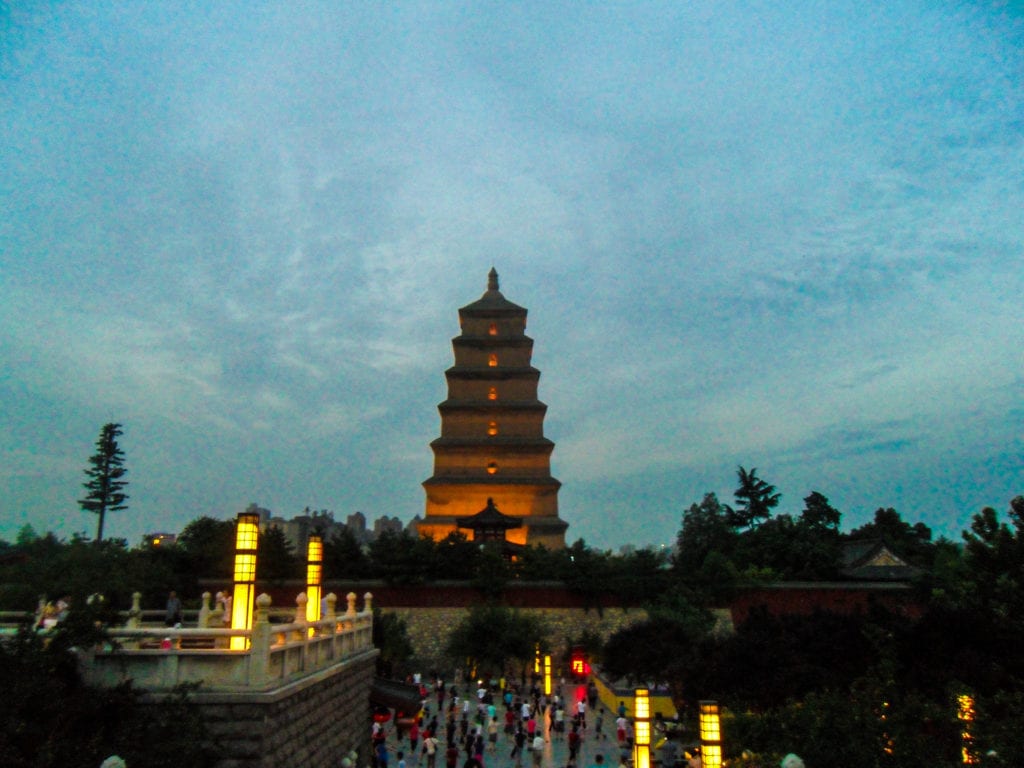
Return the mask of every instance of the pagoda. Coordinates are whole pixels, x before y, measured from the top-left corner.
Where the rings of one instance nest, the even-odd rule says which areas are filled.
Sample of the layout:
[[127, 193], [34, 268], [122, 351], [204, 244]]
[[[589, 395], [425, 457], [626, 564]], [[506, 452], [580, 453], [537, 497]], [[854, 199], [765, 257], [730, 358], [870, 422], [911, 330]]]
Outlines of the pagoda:
[[567, 523], [559, 518], [557, 496], [561, 483], [551, 475], [550, 458], [555, 444], [542, 433], [547, 406], [536, 398], [540, 372], [531, 365], [533, 340], [525, 334], [527, 310], [507, 300], [499, 290], [497, 271], [491, 268], [486, 291], [480, 299], [459, 309], [461, 334], [453, 339], [454, 365], [445, 372], [449, 396], [438, 407], [441, 418], [441, 436], [430, 443], [434, 454], [434, 474], [422, 484], [426, 492], [425, 518], [417, 524], [419, 533], [440, 541], [485, 507], [500, 506], [504, 515], [521, 521], [521, 525], [507, 530], [507, 541], [516, 544], [541, 544], [552, 549], [564, 548]]

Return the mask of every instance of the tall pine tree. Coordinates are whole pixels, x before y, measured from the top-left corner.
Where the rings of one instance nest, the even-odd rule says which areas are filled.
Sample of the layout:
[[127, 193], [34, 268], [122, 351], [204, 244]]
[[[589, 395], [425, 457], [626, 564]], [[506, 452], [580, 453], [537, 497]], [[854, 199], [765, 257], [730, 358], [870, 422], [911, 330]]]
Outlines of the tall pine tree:
[[102, 542], [105, 517], [108, 511], [118, 511], [128, 508], [124, 503], [129, 497], [122, 491], [128, 483], [123, 478], [127, 471], [123, 466], [124, 456], [116, 440], [122, 433], [120, 424], [108, 423], [102, 429], [96, 444], [97, 452], [89, 458], [89, 467], [83, 471], [90, 480], [82, 485], [88, 492], [86, 496], [78, 502], [84, 511], [92, 512], [98, 514], [98, 528], [96, 540]]

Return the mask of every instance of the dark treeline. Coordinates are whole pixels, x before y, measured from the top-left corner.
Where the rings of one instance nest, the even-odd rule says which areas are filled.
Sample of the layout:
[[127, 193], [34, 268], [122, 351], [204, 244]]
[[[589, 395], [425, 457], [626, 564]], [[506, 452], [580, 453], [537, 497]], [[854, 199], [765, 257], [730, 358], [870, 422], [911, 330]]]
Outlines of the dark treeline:
[[[965, 555], [963, 543], [932, 539], [932, 531], [922, 523], [908, 523], [892, 508], [878, 508], [871, 522], [845, 533], [840, 531], [841, 515], [820, 492], [809, 493], [798, 516], [773, 513], [781, 495], [753, 471], [739, 467], [734, 507], [709, 494], [683, 512], [675, 547], [635, 549], [617, 553], [590, 548], [582, 538], [560, 551], [525, 546], [511, 563], [495, 546], [480, 546], [457, 532], [438, 542], [403, 532], [386, 531], [364, 546], [346, 529], [324, 541], [324, 576], [326, 580], [377, 579], [399, 585], [445, 580], [466, 581], [493, 595], [514, 581], [559, 581], [583, 595], [619, 597], [631, 604], [653, 601], [671, 585], [681, 583], [701, 594], [701, 602], [723, 601], [737, 584], [778, 580], [831, 580], [840, 577], [843, 544], [855, 540], [878, 540], [911, 565], [938, 581], [954, 577]], [[110, 604], [127, 608], [133, 592], [142, 592], [144, 606], [160, 607], [168, 590], [174, 589], [195, 605], [199, 599], [199, 579], [230, 581], [235, 521], [201, 517], [185, 526], [174, 545], [129, 547], [124, 540], [93, 541], [77, 536], [66, 542], [49, 533], [40, 536], [27, 526], [13, 543], [0, 540], [0, 607], [33, 610], [40, 596], [104, 594]], [[259, 537], [258, 576], [270, 583], [303, 578], [305, 563], [278, 527], [271, 527]]]

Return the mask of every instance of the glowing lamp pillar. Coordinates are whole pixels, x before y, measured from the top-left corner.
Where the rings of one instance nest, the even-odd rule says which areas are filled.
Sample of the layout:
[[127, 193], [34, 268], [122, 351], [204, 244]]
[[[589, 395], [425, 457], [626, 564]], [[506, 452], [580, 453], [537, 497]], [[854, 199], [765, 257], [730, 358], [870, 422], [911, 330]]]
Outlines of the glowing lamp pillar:
[[[259, 532], [259, 514], [242, 512], [237, 517], [233, 576], [234, 586], [232, 602], [231, 630], [252, 630], [257, 551]], [[230, 650], [247, 650], [249, 646], [249, 638], [232, 634], [230, 641]]]
[[720, 711], [718, 703], [714, 701], [700, 701], [699, 706], [699, 734], [701, 745], [702, 768], [722, 768], [722, 739], [721, 732]]
[[319, 621], [321, 617], [322, 569], [323, 544], [320, 536], [314, 535], [309, 537], [307, 549], [306, 584], [306, 620], [311, 623]]
[[957, 697], [957, 717], [961, 727], [961, 750], [962, 764], [967, 765], [977, 764], [979, 760], [975, 750], [973, 730], [973, 725], [975, 717], [975, 705], [974, 698], [968, 694], [962, 694]]
[[550, 696], [552, 692], [551, 660], [551, 655], [544, 655], [544, 692], [545, 696]]
[[634, 768], [650, 768], [650, 739], [651, 735], [650, 724], [650, 703], [649, 690], [645, 688], [639, 688], [635, 690], [634, 703]]

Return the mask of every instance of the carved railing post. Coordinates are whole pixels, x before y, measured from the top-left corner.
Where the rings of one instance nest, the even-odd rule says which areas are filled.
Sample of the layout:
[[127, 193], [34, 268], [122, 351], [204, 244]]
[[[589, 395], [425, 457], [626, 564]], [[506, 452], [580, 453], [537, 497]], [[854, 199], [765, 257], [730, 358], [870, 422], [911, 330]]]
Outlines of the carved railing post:
[[357, 642], [357, 647], [362, 648], [367, 648], [372, 647], [373, 617], [373, 594], [367, 591], [364, 596], [364, 619], [360, 626], [362, 631], [361, 636]]
[[269, 617], [269, 609], [272, 603], [270, 596], [264, 593], [258, 596], [256, 600], [256, 615], [252, 630], [250, 646], [250, 684], [259, 687], [265, 686], [269, 677], [272, 628]]
[[211, 607], [210, 605], [211, 595], [209, 591], [204, 591], [201, 596], [201, 606], [199, 612], [197, 623], [197, 627], [202, 628], [208, 627], [211, 613]]
[[333, 623], [336, 618], [336, 613], [337, 595], [331, 591], [326, 597], [326, 615], [321, 617], [322, 619], [331, 621]]
[[[141, 592], [134, 592], [132, 595], [132, 603], [127, 616], [125, 624], [125, 628], [130, 629], [140, 629], [142, 623], [141, 619], [142, 613], [140, 605], [141, 597]], [[122, 642], [121, 648], [128, 650], [134, 650], [140, 648], [140, 642], [137, 640], [126, 640]]]
[[347, 593], [347, 606], [346, 617], [354, 617], [356, 614], [356, 601], [357, 597], [354, 592]]
[[141, 628], [142, 620], [142, 612], [140, 604], [142, 595], [139, 591], [132, 594], [132, 603], [127, 617], [126, 628], [136, 629]]
[[[308, 627], [308, 622], [306, 610], [308, 599], [306, 593], [302, 592], [297, 595], [296, 600], [296, 611], [294, 619], [294, 623]], [[294, 639], [306, 639], [308, 632], [304, 629], [296, 630]]]

